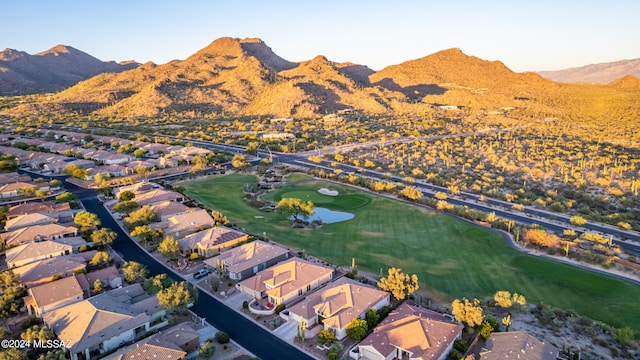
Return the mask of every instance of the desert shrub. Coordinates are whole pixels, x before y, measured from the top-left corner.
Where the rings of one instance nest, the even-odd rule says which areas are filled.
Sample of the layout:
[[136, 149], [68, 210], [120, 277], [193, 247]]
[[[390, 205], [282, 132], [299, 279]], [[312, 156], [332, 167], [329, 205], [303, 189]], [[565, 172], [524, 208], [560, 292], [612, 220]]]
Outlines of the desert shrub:
[[230, 341], [230, 337], [229, 336], [226, 332], [220, 331], [215, 334], [215, 338], [217, 342], [221, 344], [225, 344], [229, 342]]
[[284, 310], [285, 310], [286, 306], [285, 304], [278, 304], [275, 309], [275, 314], [278, 315]]

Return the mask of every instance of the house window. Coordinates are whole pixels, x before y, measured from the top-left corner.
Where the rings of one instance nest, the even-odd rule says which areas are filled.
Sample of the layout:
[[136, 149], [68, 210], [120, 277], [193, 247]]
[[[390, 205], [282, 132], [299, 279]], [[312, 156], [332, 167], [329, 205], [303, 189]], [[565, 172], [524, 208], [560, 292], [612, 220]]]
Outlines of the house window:
[[298, 296], [301, 296], [302, 294], [302, 289], [299, 289], [298, 294]]
[[307, 287], [307, 292], [311, 290], [311, 284], [308, 284]]

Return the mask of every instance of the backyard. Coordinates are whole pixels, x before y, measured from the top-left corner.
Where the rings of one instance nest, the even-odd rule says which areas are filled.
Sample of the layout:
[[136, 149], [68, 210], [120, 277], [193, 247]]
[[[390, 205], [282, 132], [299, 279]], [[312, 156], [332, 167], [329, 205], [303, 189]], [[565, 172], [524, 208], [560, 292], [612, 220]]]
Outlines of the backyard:
[[[261, 236], [264, 232], [269, 239], [300, 250], [338, 266], [350, 266], [353, 257], [359, 270], [377, 274], [386, 273], [387, 268], [393, 266], [401, 268], [405, 273], [418, 274], [422, 289], [438, 301], [449, 303], [452, 299], [461, 297], [486, 299], [498, 290], [507, 290], [524, 294], [531, 303], [542, 302], [565, 309], [572, 309], [581, 314], [617, 327], [630, 325], [636, 332], [640, 332], [640, 304], [636, 300], [640, 295], [640, 287], [629, 282], [538, 257], [523, 254], [509, 247], [499, 233], [458, 219], [448, 215], [378, 196], [352, 188], [316, 180], [301, 174], [294, 174], [288, 178], [288, 185], [263, 195], [262, 200], [276, 202], [283, 197], [294, 197], [314, 202], [316, 206], [353, 213], [355, 217], [351, 220], [324, 225], [315, 229], [292, 229], [290, 220], [278, 212], [265, 212], [250, 205], [243, 197], [243, 191], [258, 181], [253, 175], [232, 174], [181, 183], [187, 195], [225, 214], [232, 222], [250, 233]], [[317, 191], [322, 188], [337, 191], [337, 196], [322, 195]]]

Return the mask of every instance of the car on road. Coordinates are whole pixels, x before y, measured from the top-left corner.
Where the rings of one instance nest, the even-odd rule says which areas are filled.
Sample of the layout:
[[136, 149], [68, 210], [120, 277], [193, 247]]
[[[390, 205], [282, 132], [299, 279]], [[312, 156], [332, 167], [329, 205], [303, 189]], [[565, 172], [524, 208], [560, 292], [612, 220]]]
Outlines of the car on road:
[[208, 269], [201, 269], [193, 274], [193, 277], [196, 279], [200, 279], [208, 275], [211, 271]]

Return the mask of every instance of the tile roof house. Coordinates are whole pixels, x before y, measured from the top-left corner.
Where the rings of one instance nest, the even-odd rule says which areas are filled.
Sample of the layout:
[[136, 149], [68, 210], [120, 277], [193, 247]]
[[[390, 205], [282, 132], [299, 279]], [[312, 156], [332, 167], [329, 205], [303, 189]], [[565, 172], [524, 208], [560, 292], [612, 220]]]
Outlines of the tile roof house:
[[151, 209], [155, 214], [159, 216], [160, 221], [165, 221], [169, 218], [173, 216], [182, 214], [187, 212], [190, 208], [183, 204], [179, 202], [169, 201], [165, 201], [151, 205]]
[[41, 260], [13, 269], [14, 272], [27, 287], [33, 287], [53, 280], [54, 276], [59, 275], [63, 277], [70, 276], [77, 272], [85, 270], [87, 261], [86, 259], [73, 255], [66, 255], [48, 259]]
[[201, 230], [209, 228], [215, 225], [215, 223], [208, 211], [202, 209], [178, 215], [174, 215], [165, 221], [157, 223], [150, 224], [151, 229], [163, 229], [166, 236], [174, 236], [176, 239], [180, 239], [188, 235]]
[[29, 315], [35, 315], [39, 317], [46, 313], [54, 310], [83, 300], [87, 289], [82, 285], [77, 276], [70, 276], [59, 280], [47, 283], [34, 287], [28, 289], [28, 295], [24, 300]]
[[48, 191], [49, 187], [48, 183], [19, 182], [15, 182], [0, 186], [0, 198], [9, 198], [14, 197], [21, 196], [18, 191], [21, 189], [28, 187], [36, 186], [39, 190]]
[[6, 231], [14, 231], [26, 227], [56, 223], [57, 223], [58, 219], [54, 217], [49, 216], [45, 214], [35, 213], [30, 214], [20, 215], [6, 221], [5, 228]]
[[[209, 257], [218, 254], [223, 250], [234, 246], [248, 239], [248, 234], [222, 226], [218, 226], [193, 233], [179, 240], [180, 249], [184, 254], [196, 252], [202, 257]], [[173, 231], [169, 231], [170, 228], [164, 231], [168, 234], [173, 234]], [[208, 216], [208, 212], [201, 210]], [[185, 216], [190, 215], [187, 212]]]
[[100, 280], [104, 285], [108, 286], [113, 289], [123, 286], [123, 278], [122, 276], [116, 267], [112, 265], [111, 266], [84, 274], [83, 275], [86, 279], [88, 284], [93, 285], [96, 280]]
[[70, 237], [77, 236], [78, 230], [76, 227], [70, 226], [65, 226], [57, 224], [48, 224], [46, 225], [37, 225], [23, 228], [13, 231], [4, 233], [0, 233], [0, 237], [4, 242], [6, 247], [15, 246], [34, 241], [43, 240], [53, 240], [65, 237]]
[[170, 344], [137, 343], [118, 350], [117, 352], [105, 358], [105, 360], [151, 360], [155, 359], [170, 360], [182, 360], [186, 358], [187, 353], [176, 346]]
[[556, 360], [558, 356], [558, 349], [549, 343], [539, 340], [527, 332], [521, 331], [513, 331], [501, 333], [492, 333], [490, 337], [486, 340], [485, 346], [480, 353], [480, 360], [516, 359], [525, 360]]
[[94, 180], [95, 176], [99, 174], [104, 173], [111, 175], [113, 177], [127, 176], [132, 170], [127, 167], [119, 165], [103, 165], [105, 166], [93, 167], [87, 169], [87, 175], [84, 180]]
[[183, 359], [187, 357], [194, 358], [199, 348], [200, 342], [200, 334], [187, 323], [181, 323], [167, 329], [165, 329], [147, 338], [141, 340], [129, 346], [120, 349], [113, 354], [103, 359], [106, 360], [148, 360], [152, 359], [165, 360], [176, 360]]
[[309, 327], [316, 324], [322, 324], [326, 330], [333, 330], [338, 340], [343, 339], [346, 335], [346, 327], [356, 318], [365, 319], [367, 311], [374, 307], [377, 311], [390, 304], [390, 293], [364, 285], [358, 281], [343, 277], [334, 282], [327, 284], [324, 288], [312, 293], [305, 298], [289, 308], [291, 318], [299, 324], [302, 318]]
[[445, 360], [452, 349], [455, 340], [461, 337], [463, 326], [449, 321], [445, 316], [433, 311], [408, 305], [404, 303], [388, 315], [379, 325], [374, 328], [373, 332], [359, 343], [356, 356], [350, 355], [358, 359], [380, 360], [396, 358], [400, 359]]
[[162, 189], [157, 189], [135, 195], [135, 197], [132, 201], [136, 202], [141, 206], [148, 205], [152, 205], [167, 201], [184, 202], [184, 196], [178, 192]]
[[60, 219], [61, 218], [72, 218], [70, 203], [65, 203], [57, 204], [53, 201], [34, 201], [30, 202], [27, 202], [12, 206], [8, 210], [7, 215], [7, 219], [11, 219], [22, 215], [36, 213], [44, 214], [53, 217]]
[[6, 173], [0, 174], [0, 185], [3, 185], [16, 182], [29, 182], [31, 181], [31, 177], [27, 175], [21, 175], [15, 172], [10, 172], [12, 173]]
[[331, 280], [333, 273], [333, 269], [324, 266], [313, 264], [304, 260], [296, 258], [292, 258], [259, 272], [254, 276], [236, 284], [236, 288], [240, 291], [250, 295], [259, 300], [267, 296], [269, 303], [276, 305], [282, 303], [286, 304], [312, 290], [317, 288]]
[[140, 194], [151, 191], [152, 190], [161, 189], [163, 188], [159, 184], [143, 181], [144, 182], [139, 182], [129, 185], [118, 187], [113, 189], [115, 197], [119, 197], [122, 192], [129, 191], [137, 195]]
[[140, 284], [134, 284], [127, 287], [111, 290], [76, 303], [45, 313], [43, 319], [47, 326], [52, 329], [61, 340], [69, 341], [70, 345], [69, 349], [72, 360], [78, 360], [78, 355], [84, 353], [85, 359], [89, 359], [91, 354], [103, 353], [117, 348], [134, 339], [166, 325], [167, 321], [162, 319], [167, 312], [158, 303], [157, 296], [147, 296]]
[[256, 240], [238, 247], [222, 252], [219, 256], [205, 260], [204, 262], [208, 267], [213, 269], [220, 268], [227, 273], [230, 279], [235, 280], [240, 280], [248, 278], [254, 275], [259, 271], [265, 269], [289, 258], [289, 252], [286, 248]]
[[117, 153], [106, 151], [97, 151], [97, 152], [89, 155], [88, 158], [89, 158], [103, 164], [108, 165], [128, 163], [129, 162], [135, 160], [135, 156], [131, 154]]
[[68, 245], [48, 240], [44, 241], [38, 242], [32, 242], [7, 249], [5, 259], [8, 268], [18, 267], [41, 260], [59, 256], [70, 255], [73, 251], [73, 246]]

